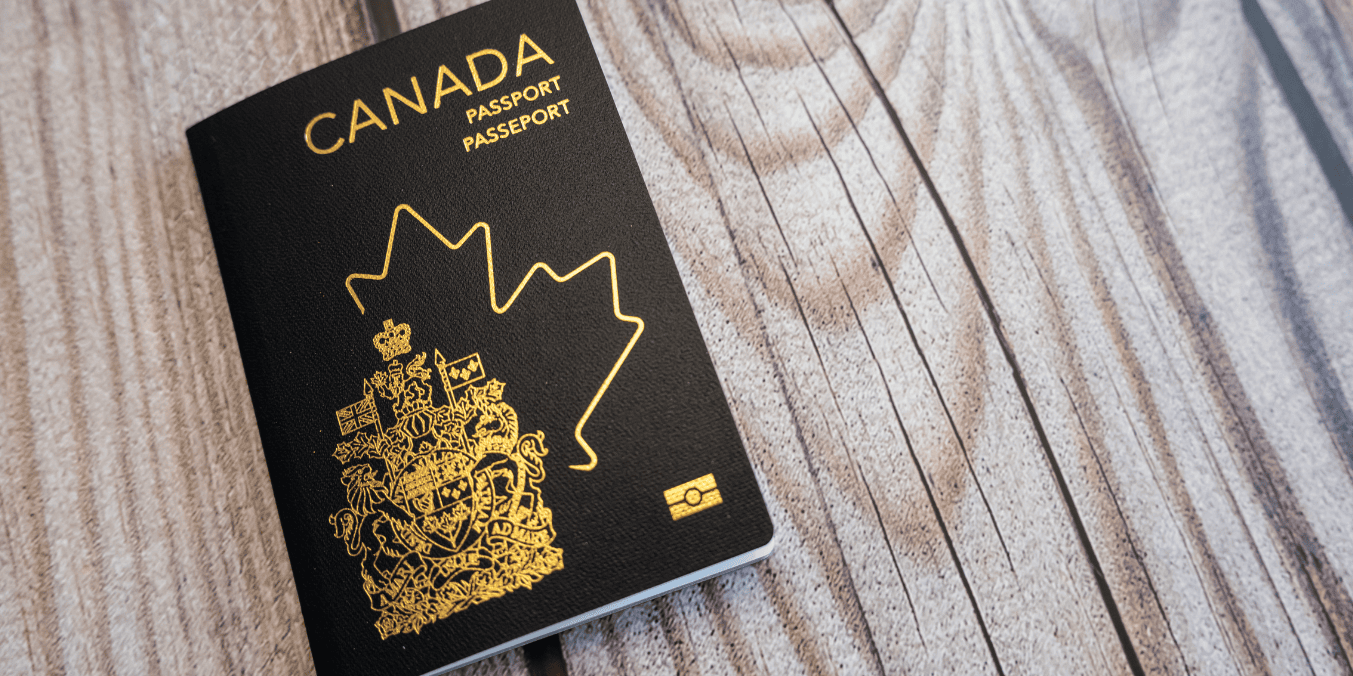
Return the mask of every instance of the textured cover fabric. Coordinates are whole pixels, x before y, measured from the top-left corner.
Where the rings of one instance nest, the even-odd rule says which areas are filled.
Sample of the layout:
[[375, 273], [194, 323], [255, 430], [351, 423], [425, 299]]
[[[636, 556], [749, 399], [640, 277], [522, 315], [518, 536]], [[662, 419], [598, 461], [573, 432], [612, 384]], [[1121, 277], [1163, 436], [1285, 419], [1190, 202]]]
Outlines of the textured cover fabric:
[[772, 524], [580, 15], [569, 0], [493, 0], [300, 75], [220, 112], [187, 130], [316, 663], [320, 674], [420, 674], [764, 546], [772, 539]]

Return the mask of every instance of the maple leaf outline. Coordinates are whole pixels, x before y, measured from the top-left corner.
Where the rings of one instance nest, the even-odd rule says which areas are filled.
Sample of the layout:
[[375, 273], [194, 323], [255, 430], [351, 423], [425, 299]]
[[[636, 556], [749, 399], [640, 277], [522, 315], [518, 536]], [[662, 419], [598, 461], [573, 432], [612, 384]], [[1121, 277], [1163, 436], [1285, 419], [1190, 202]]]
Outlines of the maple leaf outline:
[[544, 262], [537, 262], [529, 269], [506, 302], [500, 306], [497, 301], [497, 292], [490, 225], [482, 221], [475, 224], [454, 244], [407, 204], [400, 204], [394, 209], [382, 271], [377, 275], [358, 273], [349, 274], [344, 284], [361, 312], [365, 315], [365, 308], [352, 285], [354, 279], [381, 281], [387, 276], [401, 213], [408, 213], [452, 251], [458, 250], [478, 231], [483, 230], [488, 278], [490, 308], [497, 314], [506, 314], [538, 270], [543, 271], [557, 283], [564, 283], [601, 261], [606, 261], [609, 273], [613, 314], [618, 320], [636, 325], [634, 332], [575, 427], [575, 439], [589, 457], [589, 463], [580, 465], [569, 465], [570, 469], [590, 471], [596, 467], [598, 460], [596, 453], [582, 435], [583, 428], [644, 330], [644, 322], [640, 317], [623, 314], [620, 308], [615, 255], [608, 251], [603, 251], [567, 274], [560, 275]]

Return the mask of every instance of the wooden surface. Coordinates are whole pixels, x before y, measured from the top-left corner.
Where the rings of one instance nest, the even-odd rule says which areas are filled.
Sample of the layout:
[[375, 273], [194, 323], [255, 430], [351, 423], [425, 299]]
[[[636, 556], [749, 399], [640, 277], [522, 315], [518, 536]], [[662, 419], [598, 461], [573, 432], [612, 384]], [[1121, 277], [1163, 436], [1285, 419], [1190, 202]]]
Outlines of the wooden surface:
[[[1266, 48], [1237, 0], [1136, 3], [695, 0], [645, 4], [589, 0], [584, 15], [778, 528], [779, 548], [768, 561], [562, 634], [568, 673], [1280, 673], [1351, 673], [1353, 635], [1353, 223]], [[258, 436], [183, 129], [229, 103], [371, 41], [362, 6], [349, 2], [0, 3], [0, 608], [0, 671], [7, 673], [305, 673], [313, 670]], [[1341, 160], [1353, 155], [1353, 42], [1346, 3], [1251, 1], [1290, 59]], [[458, 10], [459, 4], [395, 2], [405, 29]], [[531, 666], [519, 650], [470, 668], [473, 673], [526, 673]]]

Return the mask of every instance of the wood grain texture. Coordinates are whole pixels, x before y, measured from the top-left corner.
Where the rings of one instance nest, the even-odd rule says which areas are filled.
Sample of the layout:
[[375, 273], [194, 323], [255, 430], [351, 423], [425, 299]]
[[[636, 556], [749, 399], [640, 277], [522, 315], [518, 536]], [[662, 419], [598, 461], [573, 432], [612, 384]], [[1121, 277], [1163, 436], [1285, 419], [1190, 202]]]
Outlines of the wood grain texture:
[[1323, 3], [1311, 1], [1281, 3], [1265, 0], [1259, 3], [1293, 62], [1305, 87], [1309, 90], [1322, 117], [1331, 130], [1334, 139], [1345, 160], [1353, 156], [1353, 43], [1348, 42], [1353, 33], [1353, 4], [1342, 2]]
[[978, 267], [1023, 364], [1036, 409], [1046, 419], [1052, 450], [1060, 455], [1093, 527], [1089, 529], [1146, 668], [1289, 673], [1347, 671], [1353, 606], [1348, 601], [1349, 424], [1340, 384], [1353, 375], [1335, 354], [1350, 344], [1349, 229], [1233, 4], [1196, 2], [1154, 14], [1145, 8], [955, 7], [917, 14], [916, 24], [970, 37], [983, 51], [913, 51], [889, 65], [885, 39], [869, 40], [870, 25], [855, 28], [876, 71], [918, 69], [944, 77], [941, 93], [901, 113], [902, 125], [924, 130], [918, 142], [967, 246], [989, 248]]
[[[1353, 424], [1353, 231], [1236, 2], [1114, 3], [703, 0], [641, 3], [591, 0], [581, 7], [778, 528], [779, 548], [769, 560], [568, 632], [560, 637], [570, 673], [1349, 673], [1353, 644]], [[233, 4], [3, 6], [0, 105], [0, 473], [0, 664], [6, 673], [303, 673], [313, 669], [183, 128], [249, 93], [364, 45], [370, 35], [357, 4], [263, 1]], [[1337, 2], [1261, 3], [1345, 158], [1353, 146], [1348, 41]], [[463, 4], [411, 0], [395, 3], [406, 30], [459, 9]], [[474, 673], [526, 673], [520, 650], [469, 668]]]

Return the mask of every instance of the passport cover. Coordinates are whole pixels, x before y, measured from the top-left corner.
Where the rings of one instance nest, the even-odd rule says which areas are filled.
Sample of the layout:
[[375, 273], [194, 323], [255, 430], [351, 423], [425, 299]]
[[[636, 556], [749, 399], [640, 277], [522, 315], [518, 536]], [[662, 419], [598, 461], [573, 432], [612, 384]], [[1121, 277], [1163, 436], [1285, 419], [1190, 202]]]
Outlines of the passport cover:
[[193, 126], [187, 132], [261, 435], [316, 666], [321, 674], [421, 674], [448, 669], [769, 554], [773, 527], [579, 11], [570, 0], [494, 0], [326, 64], [245, 100]]

